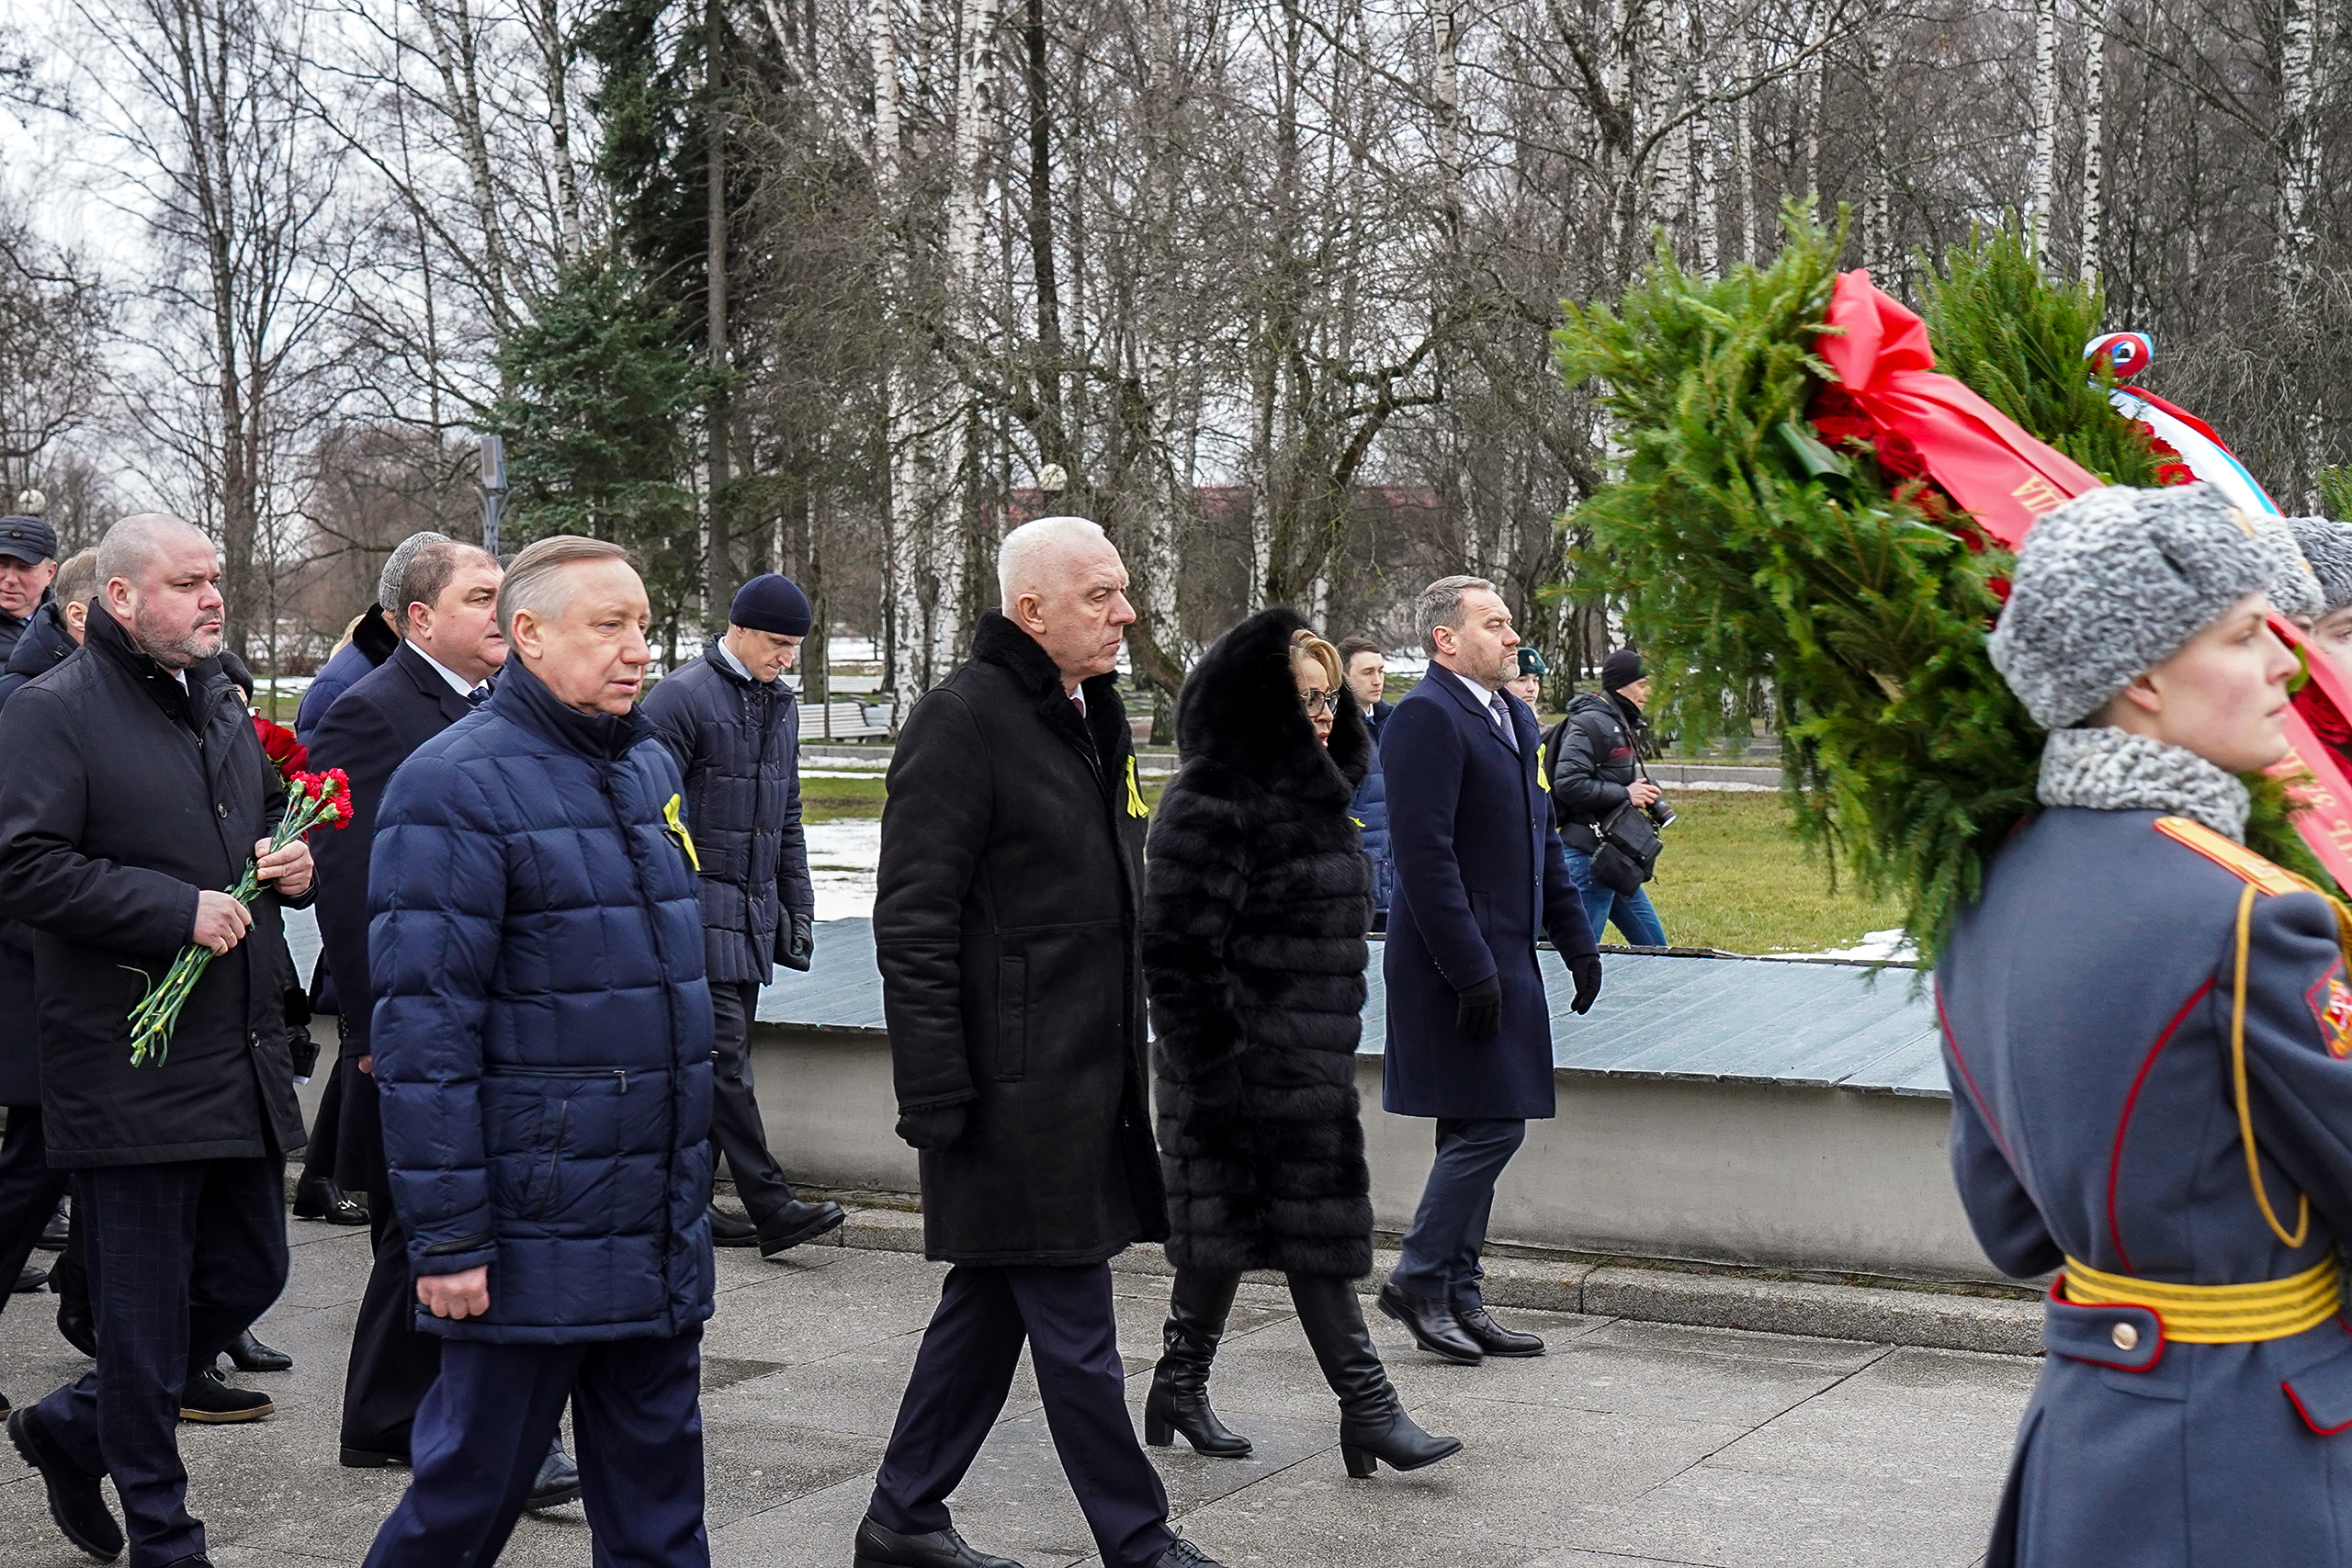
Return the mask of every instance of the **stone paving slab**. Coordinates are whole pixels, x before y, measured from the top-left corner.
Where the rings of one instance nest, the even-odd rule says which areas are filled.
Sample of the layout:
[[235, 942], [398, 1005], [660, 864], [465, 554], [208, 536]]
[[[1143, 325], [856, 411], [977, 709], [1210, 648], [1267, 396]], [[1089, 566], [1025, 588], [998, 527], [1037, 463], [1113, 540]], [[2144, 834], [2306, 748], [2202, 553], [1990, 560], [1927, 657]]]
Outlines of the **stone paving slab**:
[[[1385, 1317], [1370, 1316], [1399, 1390], [1420, 1422], [1465, 1438], [1464, 1453], [1425, 1472], [1351, 1482], [1339, 1462], [1334, 1409], [1279, 1282], [1243, 1285], [1213, 1384], [1222, 1414], [1258, 1444], [1247, 1461], [1209, 1461], [1182, 1446], [1152, 1451], [1181, 1529], [1233, 1568], [1639, 1568], [1645, 1564], [1962, 1567], [1977, 1562], [2016, 1424], [2038, 1368], [2030, 1358], [1656, 1323], [1597, 1313], [1510, 1312], [1551, 1342], [1544, 1358], [1459, 1369], [1419, 1353]], [[842, 1568], [944, 1270], [903, 1251], [810, 1246], [772, 1261], [742, 1249], [719, 1253], [720, 1307], [706, 1336], [704, 1418], [713, 1562], [719, 1568]], [[344, 1355], [368, 1261], [365, 1233], [295, 1222], [292, 1283], [259, 1333], [298, 1359], [294, 1371], [237, 1378], [274, 1394], [277, 1415], [243, 1427], [181, 1427], [195, 1510], [206, 1519], [220, 1568], [331, 1568], [359, 1563], [406, 1472], [344, 1471], [334, 1461]], [[1001, 1422], [956, 1499], [959, 1524], [977, 1543], [1037, 1568], [1101, 1568], [1061, 1470], [1025, 1363]], [[29, 1401], [86, 1366], [52, 1331], [54, 1297], [13, 1297], [0, 1314], [0, 1390]], [[62, 1568], [87, 1562], [48, 1523], [37, 1477], [0, 1451], [0, 1568]], [[1115, 1302], [1137, 1420], [1165, 1302], [1165, 1278], [1139, 1269], [1114, 1277]], [[592, 1539], [577, 1505], [524, 1520], [501, 1562], [520, 1568], [588, 1568]]]

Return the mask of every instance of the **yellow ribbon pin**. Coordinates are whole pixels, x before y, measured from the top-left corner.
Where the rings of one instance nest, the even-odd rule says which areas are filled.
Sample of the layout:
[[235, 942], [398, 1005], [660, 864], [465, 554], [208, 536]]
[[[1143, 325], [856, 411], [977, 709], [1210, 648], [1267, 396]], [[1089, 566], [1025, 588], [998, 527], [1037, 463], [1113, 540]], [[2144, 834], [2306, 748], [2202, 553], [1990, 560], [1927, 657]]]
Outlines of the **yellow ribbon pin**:
[[681, 796], [674, 793], [664, 807], [663, 814], [667, 829], [682, 848], [694, 870], [699, 874], [699, 859], [690, 834], [683, 820], [681, 813]]
[[1143, 818], [1148, 815], [1148, 810], [1139, 789], [1137, 769], [1135, 758], [1131, 753], [1126, 764], [1125, 778], [1127, 792], [1126, 808], [1131, 817]]

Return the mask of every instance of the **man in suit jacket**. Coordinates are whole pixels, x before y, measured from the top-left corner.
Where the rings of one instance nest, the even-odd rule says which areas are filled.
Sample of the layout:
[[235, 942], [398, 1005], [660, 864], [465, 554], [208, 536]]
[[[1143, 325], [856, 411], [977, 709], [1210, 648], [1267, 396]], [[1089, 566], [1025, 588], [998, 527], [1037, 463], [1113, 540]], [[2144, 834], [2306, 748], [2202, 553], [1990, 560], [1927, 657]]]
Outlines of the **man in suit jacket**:
[[[362, 1301], [347, 1367], [340, 1445], [342, 1463], [356, 1469], [407, 1462], [417, 1406], [440, 1371], [440, 1341], [415, 1330], [406, 1235], [390, 1197], [369, 1037], [368, 868], [379, 807], [393, 773], [417, 748], [470, 713], [507, 657], [495, 615], [502, 570], [494, 558], [477, 547], [435, 537], [405, 554], [389, 594], [400, 606], [401, 645], [337, 699], [313, 732], [310, 761], [318, 770], [341, 767], [350, 778], [354, 817], [348, 829], [319, 838], [319, 924], [325, 958], [349, 1004], [339, 1014], [341, 1049], [336, 1069], [342, 1101], [334, 1174], [340, 1186], [367, 1192], [376, 1263]], [[577, 1476], [567, 1456], [551, 1453], [530, 1506], [548, 1506], [577, 1495]]]
[[1487, 581], [1457, 575], [1430, 583], [1415, 604], [1431, 665], [1421, 682], [1393, 708], [1380, 737], [1396, 879], [1383, 961], [1388, 1003], [1384, 1107], [1394, 1113], [1436, 1118], [1436, 1157], [1411, 1229], [1378, 1303], [1426, 1349], [1457, 1362], [1542, 1353], [1542, 1339], [1498, 1325], [1481, 1303], [1479, 1261], [1498, 1178], [1523, 1139], [1526, 1121], [1555, 1114], [1551, 1021], [1537, 963], [1536, 935], [1547, 933], [1576, 979], [1573, 1011], [1586, 1012], [1602, 986], [1597, 942], [1567, 867], [1536, 766], [1540, 735], [1532, 710], [1500, 688], [1519, 669], [1510, 612]]

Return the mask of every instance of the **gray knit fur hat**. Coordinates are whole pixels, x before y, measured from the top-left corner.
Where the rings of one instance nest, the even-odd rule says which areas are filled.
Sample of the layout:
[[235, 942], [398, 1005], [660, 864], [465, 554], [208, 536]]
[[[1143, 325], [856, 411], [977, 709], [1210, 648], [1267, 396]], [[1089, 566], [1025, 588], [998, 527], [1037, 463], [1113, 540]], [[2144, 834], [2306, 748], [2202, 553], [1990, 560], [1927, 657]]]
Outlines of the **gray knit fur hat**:
[[2352, 525], [2322, 516], [2288, 518], [2306, 561], [2319, 583], [2324, 599], [2321, 615], [2352, 604]]
[[2143, 673], [2171, 657], [2241, 597], [2267, 589], [2282, 571], [2276, 547], [2212, 485], [2155, 488], [2105, 487], [2075, 499], [2038, 519], [2018, 555], [2010, 596], [1986, 645], [1991, 660], [2036, 721], [2051, 730], [2081, 725]]
[[[451, 542], [449, 536], [435, 531], [424, 531], [404, 538], [391, 551], [379, 575], [377, 604], [390, 610], [392, 601], [399, 596], [401, 578], [411, 559], [428, 543]], [[405, 615], [403, 608], [394, 612], [396, 621]]]
[[2326, 605], [2323, 589], [2306, 558], [2290, 518], [2264, 513], [2254, 519], [2264, 543], [2276, 559], [2278, 574], [2268, 590], [2271, 604], [2290, 619], [2307, 626], [2325, 613]]

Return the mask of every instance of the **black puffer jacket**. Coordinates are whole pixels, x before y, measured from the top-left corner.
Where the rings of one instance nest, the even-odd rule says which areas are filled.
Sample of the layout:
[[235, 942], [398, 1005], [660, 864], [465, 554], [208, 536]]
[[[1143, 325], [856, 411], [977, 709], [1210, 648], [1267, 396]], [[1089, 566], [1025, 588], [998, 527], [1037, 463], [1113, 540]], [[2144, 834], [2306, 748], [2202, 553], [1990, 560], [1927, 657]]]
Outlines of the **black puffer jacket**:
[[685, 786], [685, 816], [700, 858], [698, 889], [706, 934], [707, 975], [712, 983], [769, 982], [779, 927], [789, 914], [813, 915], [813, 897], [802, 826], [797, 765], [799, 718], [795, 694], [782, 682], [756, 682], [735, 671], [714, 642], [703, 658], [659, 682], [641, 707], [677, 761]]
[[52, 598], [41, 604], [27, 623], [12, 651], [6, 658], [4, 670], [0, 670], [0, 707], [20, 687], [62, 661], [79, 647], [62, 623], [61, 604]]
[[1366, 979], [1370, 872], [1348, 804], [1371, 761], [1370, 736], [1353, 702], [1340, 703], [1328, 751], [1317, 740], [1298, 700], [1287, 649], [1303, 618], [1278, 606], [1247, 619], [1214, 646], [1192, 672], [1181, 697], [1176, 728], [1185, 764], [1165, 792], [1148, 843], [1143, 953], [1154, 1026], [1159, 1130], [1170, 1202], [1170, 1258], [1179, 1268], [1227, 1273], [1260, 1268], [1351, 1279], [1370, 1272], [1373, 1218], [1354, 1069]]
[[1556, 826], [1565, 847], [1589, 854], [1599, 848], [1596, 826], [1627, 802], [1638, 769], [1642, 727], [1638, 711], [1607, 693], [1583, 693], [1573, 699], [1546, 759]]
[[213, 660], [191, 667], [186, 693], [141, 652], [101, 606], [90, 610], [87, 647], [17, 693], [0, 717], [0, 903], [34, 927], [44, 1122], [51, 1165], [64, 1168], [249, 1156], [298, 1151], [304, 1142], [284, 1032], [280, 897], [266, 889], [255, 900], [247, 938], [208, 967], [187, 1000], [162, 1066], [131, 1067], [128, 1016], [151, 978], [159, 982], [191, 934], [200, 890], [225, 891], [241, 877], [256, 840], [269, 837], [285, 807], [284, 785], [262, 751], [242, 697]]
[[971, 659], [911, 706], [889, 769], [873, 922], [900, 1111], [967, 1106], [962, 1136], [920, 1157], [927, 1256], [957, 1264], [1076, 1266], [1102, 1262], [1134, 1242], [1166, 1238], [1165, 1205], [1151, 1125], [1136, 920], [1146, 823], [1125, 710], [1110, 675], [1084, 682], [1082, 719], [1042, 647], [995, 609], [977, 627]]

